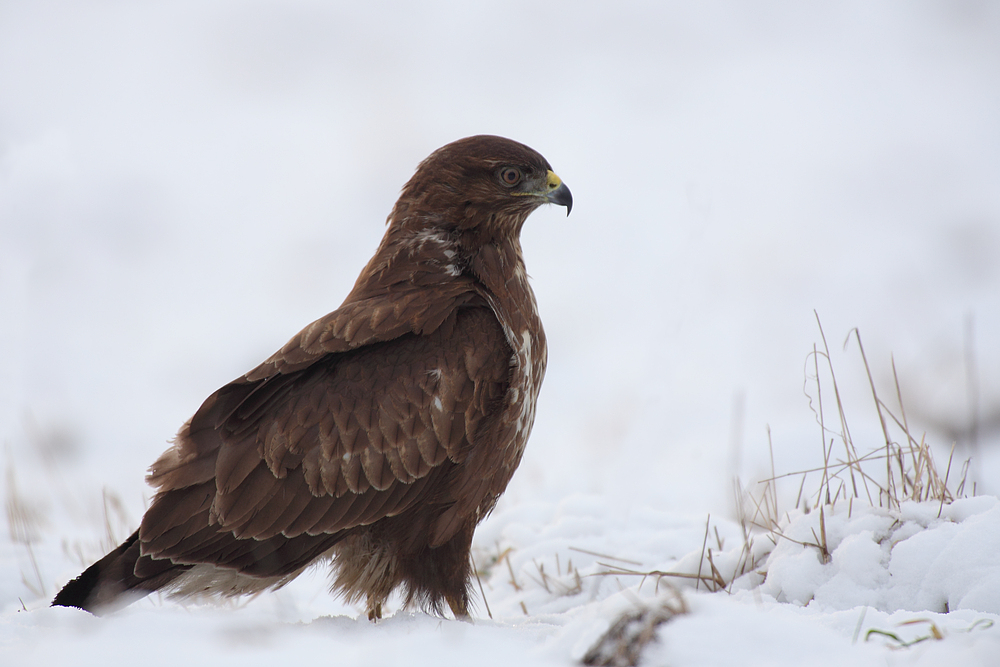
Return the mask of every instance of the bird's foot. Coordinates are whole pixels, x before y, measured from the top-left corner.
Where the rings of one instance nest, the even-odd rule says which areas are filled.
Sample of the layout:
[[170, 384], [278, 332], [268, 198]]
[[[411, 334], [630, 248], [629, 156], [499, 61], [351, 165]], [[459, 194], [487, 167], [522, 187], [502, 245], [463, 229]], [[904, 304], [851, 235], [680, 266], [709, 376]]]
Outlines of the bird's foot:
[[446, 600], [453, 614], [457, 620], [468, 622], [473, 622], [468, 612], [468, 601], [463, 598], [454, 597], [449, 595], [445, 597]]

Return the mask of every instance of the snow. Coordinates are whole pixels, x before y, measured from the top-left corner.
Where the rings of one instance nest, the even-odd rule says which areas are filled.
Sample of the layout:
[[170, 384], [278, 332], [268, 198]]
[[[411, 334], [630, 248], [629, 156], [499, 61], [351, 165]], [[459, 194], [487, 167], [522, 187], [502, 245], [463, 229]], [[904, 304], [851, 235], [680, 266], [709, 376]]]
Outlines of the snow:
[[[640, 655], [649, 665], [1000, 665], [1000, 446], [1000, 123], [1000, 8], [985, 0], [857, 3], [484, 3], [152, 2], [133, 4], [8, 1], [0, 12], [0, 402], [7, 525], [0, 552], [0, 663], [11, 664], [219, 663], [307, 660], [362, 665], [410, 663], [560, 665], [577, 663], [622, 614], [683, 604]], [[574, 193], [574, 213], [540, 209], [525, 226], [522, 244], [548, 338], [549, 362], [531, 441], [506, 496], [476, 534], [474, 553], [485, 593], [471, 625], [400, 608], [396, 599], [378, 625], [327, 594], [327, 574], [312, 569], [286, 588], [238, 603], [183, 606], [154, 596], [105, 619], [46, 605], [58, 588], [134, 529], [148, 499], [142, 473], [207, 395], [267, 357], [301, 327], [337, 306], [376, 246], [397, 193], [422, 158], [447, 141], [484, 131], [509, 136], [542, 151]], [[858, 328], [879, 399], [900, 419], [894, 369], [912, 436], [926, 439], [956, 501], [916, 500], [897, 488], [895, 503], [873, 486], [885, 483], [885, 460], [867, 463], [868, 491], [843, 468], [825, 503], [820, 471], [832, 439], [834, 463], [845, 451], [818, 314], [851, 438], [860, 455], [885, 448], [885, 439], [853, 327]], [[761, 502], [770, 518], [744, 538], [737, 500], [748, 517]], [[726, 589], [691, 578], [716, 567]]]
[[[771, 554], [767, 580], [760, 589], [780, 601], [812, 605], [831, 610], [865, 606], [888, 612], [900, 610], [945, 612], [961, 608], [1000, 614], [1000, 567], [995, 558], [1000, 538], [1000, 506], [992, 496], [958, 500], [942, 508], [938, 503], [906, 504], [898, 511], [886, 511], [869, 508], [851, 517], [843, 507], [826, 510], [826, 534], [831, 563], [822, 564], [816, 548], [801, 546], [819, 532], [817, 513], [796, 518], [782, 533], [789, 540], [782, 540]], [[971, 508], [979, 511], [960, 520], [953, 518], [964, 514]]]

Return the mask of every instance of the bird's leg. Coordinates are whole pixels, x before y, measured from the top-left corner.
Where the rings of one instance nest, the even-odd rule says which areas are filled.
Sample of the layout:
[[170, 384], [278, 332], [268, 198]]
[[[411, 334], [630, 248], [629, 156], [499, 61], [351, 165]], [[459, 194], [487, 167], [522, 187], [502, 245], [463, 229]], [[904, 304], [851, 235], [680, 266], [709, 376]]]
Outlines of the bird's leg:
[[456, 619], [468, 622], [471, 622], [471, 618], [468, 612], [468, 602], [465, 595], [458, 597], [451, 595], [446, 595], [445, 598], [450, 608]]
[[380, 601], [369, 598], [367, 605], [367, 609], [368, 619], [372, 622], [376, 622], [382, 618], [382, 605]]

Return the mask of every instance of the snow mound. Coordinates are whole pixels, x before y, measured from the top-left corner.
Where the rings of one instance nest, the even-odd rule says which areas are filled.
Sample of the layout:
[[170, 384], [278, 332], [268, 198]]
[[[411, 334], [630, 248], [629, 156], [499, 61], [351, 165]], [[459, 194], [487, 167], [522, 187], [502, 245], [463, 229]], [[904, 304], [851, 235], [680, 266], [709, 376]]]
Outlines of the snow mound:
[[[617, 508], [593, 496], [573, 496], [558, 503], [521, 505], [492, 517], [477, 535], [476, 545], [486, 598], [498, 623], [534, 628], [551, 655], [580, 660], [614, 632], [620, 621], [662, 605], [687, 609], [656, 629], [658, 640], [643, 649], [643, 663], [725, 664], [735, 656], [712, 637], [722, 625], [745, 646], [754, 645], [762, 664], [794, 663], [795, 656], [811, 664], [842, 664], [846, 651], [861, 664], [884, 664], [886, 652], [915, 642], [914, 658], [940, 652], [930, 645], [947, 644], [976, 662], [1000, 642], [1000, 566], [994, 557], [1000, 547], [1000, 501], [994, 497], [963, 498], [950, 504], [905, 502], [893, 510], [843, 502], [811, 512], [790, 514], [774, 533], [756, 535], [747, 551], [738, 523], [711, 518], [706, 538], [706, 518], [643, 508]], [[706, 581], [713, 571], [726, 585], [720, 587]]]
[[[707, 537], [705, 519], [646, 508], [625, 509], [609, 505], [592, 496], [573, 496], [557, 504], [521, 505], [486, 522], [476, 539], [480, 570], [488, 572], [485, 593], [492, 610], [502, 613], [559, 613], [628, 589], [636, 600], [662, 594], [664, 580], [677, 589], [753, 591], [782, 603], [833, 611], [865, 606], [881, 611], [931, 611], [943, 613], [963, 609], [1000, 615], [1000, 500], [985, 496], [957, 500], [951, 504], [906, 502], [893, 510], [843, 502], [807, 513], [791, 513], [773, 534], [756, 535], [748, 557], [738, 524], [732, 521], [711, 519]], [[714, 570], [725, 586], [705, 582]]]
[[831, 611], [865, 605], [885, 612], [926, 610], [942, 612], [963, 609], [1000, 614], [1000, 564], [995, 555], [1000, 552], [1000, 504], [993, 496], [957, 500], [951, 504], [904, 502], [897, 511], [839, 503], [835, 508], [823, 507], [827, 555], [824, 555], [820, 511], [795, 516], [779, 530], [782, 536], [766, 562], [767, 576], [760, 590], [781, 602], [812, 605]]

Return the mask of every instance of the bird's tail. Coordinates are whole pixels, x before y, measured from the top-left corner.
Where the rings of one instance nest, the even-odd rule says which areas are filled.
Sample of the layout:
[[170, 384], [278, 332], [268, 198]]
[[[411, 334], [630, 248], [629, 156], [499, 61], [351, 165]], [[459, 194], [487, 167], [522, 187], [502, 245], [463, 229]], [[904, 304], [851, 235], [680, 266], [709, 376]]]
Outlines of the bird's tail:
[[168, 560], [156, 562], [162, 566], [140, 578], [134, 573], [141, 554], [137, 530], [126, 541], [64, 586], [52, 601], [52, 606], [76, 607], [98, 615], [111, 612], [135, 601], [162, 587], [187, 570], [191, 566], [175, 565]]

